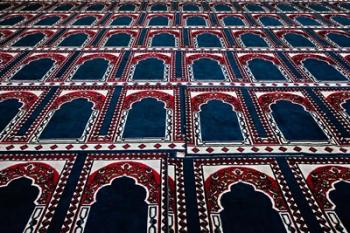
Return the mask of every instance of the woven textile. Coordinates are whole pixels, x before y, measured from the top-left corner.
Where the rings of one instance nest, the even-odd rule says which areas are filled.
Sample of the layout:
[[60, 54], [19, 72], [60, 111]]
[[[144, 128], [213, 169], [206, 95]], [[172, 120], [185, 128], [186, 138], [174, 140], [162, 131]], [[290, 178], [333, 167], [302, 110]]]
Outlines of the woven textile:
[[227, 1], [5, 1], [0, 3], [0, 232], [145, 233], [171, 232], [210, 233], [346, 233], [350, 230], [350, 2], [344, 1]]

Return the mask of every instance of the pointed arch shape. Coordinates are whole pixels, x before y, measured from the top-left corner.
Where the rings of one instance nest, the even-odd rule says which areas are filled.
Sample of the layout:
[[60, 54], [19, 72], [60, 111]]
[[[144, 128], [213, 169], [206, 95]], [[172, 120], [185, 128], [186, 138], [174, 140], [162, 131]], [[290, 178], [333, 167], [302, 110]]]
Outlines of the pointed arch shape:
[[274, 208], [278, 211], [286, 211], [288, 208], [283, 196], [280, 188], [278, 183], [275, 179], [271, 177], [266, 174], [252, 168], [235, 166], [231, 166], [226, 168], [223, 168], [210, 175], [204, 182], [204, 188], [207, 195], [207, 204], [209, 212], [218, 212], [223, 209], [219, 201], [221, 196], [225, 193], [230, 191], [230, 187], [235, 184], [241, 182], [249, 184], [253, 186], [255, 190], [259, 191], [263, 193], [271, 199]]
[[191, 99], [191, 102], [192, 110], [198, 112], [200, 111], [200, 107], [205, 104], [211, 100], [220, 100], [232, 106], [234, 111], [242, 112], [243, 111], [242, 106], [239, 100], [235, 97], [234, 96], [223, 93], [217, 93], [204, 93], [196, 96]]
[[124, 100], [122, 109], [125, 110], [131, 109], [131, 108], [134, 103], [142, 101], [142, 99], [149, 98], [153, 98], [164, 103], [166, 108], [170, 109], [174, 109], [174, 96], [170, 95], [170, 94], [158, 91], [141, 91], [129, 95], [125, 97], [125, 100]]
[[59, 180], [59, 175], [58, 171], [49, 165], [45, 163], [39, 162], [30, 162], [24, 163], [16, 164], [1, 170], [1, 176], [6, 177], [6, 179], [0, 179], [0, 187], [5, 186], [13, 180], [17, 179], [21, 177], [27, 177], [33, 180], [34, 184], [41, 188], [40, 196], [37, 200], [38, 204], [48, 204]]
[[269, 113], [271, 112], [271, 105], [275, 103], [280, 100], [286, 100], [299, 105], [303, 106], [306, 110], [307, 111], [311, 112], [315, 112], [315, 109], [310, 101], [305, 97], [300, 96], [295, 94], [283, 92], [276, 92], [272, 93], [269, 93], [262, 95], [258, 98], [258, 102], [264, 112]]
[[96, 195], [99, 189], [112, 183], [114, 179], [125, 176], [131, 178], [135, 180], [137, 184], [145, 188], [147, 192], [147, 199], [148, 204], [154, 204], [159, 205], [160, 199], [161, 176], [157, 171], [145, 164], [139, 162], [127, 161], [117, 162], [108, 165], [96, 171], [89, 176], [85, 187], [85, 191], [82, 197], [81, 203], [85, 205], [90, 205], [94, 203], [96, 199]]
[[344, 181], [350, 183], [350, 168], [340, 165], [328, 165], [319, 167], [315, 169], [311, 172], [309, 174], [306, 178], [306, 182], [311, 190], [313, 194], [315, 199], [322, 209], [333, 210], [335, 207], [334, 203], [330, 200], [329, 195], [330, 191], [335, 189], [334, 185], [340, 181]]
[[93, 109], [100, 111], [102, 108], [104, 104], [106, 96], [94, 91], [76, 91], [64, 95], [57, 98], [52, 105], [51, 104], [50, 110], [54, 110], [59, 108], [59, 107], [65, 103], [70, 102], [73, 100], [81, 98], [87, 99], [89, 101], [93, 103]]
[[350, 99], [350, 92], [342, 91], [344, 92], [338, 92], [331, 94], [330, 95], [326, 97], [327, 102], [337, 111], [342, 111], [344, 110], [342, 106], [342, 104], [346, 102], [346, 101]]
[[9, 92], [0, 94], [0, 102], [11, 99], [15, 99], [23, 103], [21, 109], [26, 111], [30, 109], [36, 102], [39, 98], [39, 97], [34, 94], [30, 92], [24, 91], [18, 91], [14, 92]]

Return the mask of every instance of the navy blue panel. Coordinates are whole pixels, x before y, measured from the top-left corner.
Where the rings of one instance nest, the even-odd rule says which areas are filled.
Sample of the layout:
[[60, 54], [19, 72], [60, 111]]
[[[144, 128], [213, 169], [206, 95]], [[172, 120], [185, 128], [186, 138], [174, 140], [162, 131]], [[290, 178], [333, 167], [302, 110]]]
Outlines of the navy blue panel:
[[54, 60], [53, 60], [49, 58], [44, 58], [32, 61], [28, 64], [23, 66], [11, 79], [14, 80], [39, 80], [43, 78], [48, 71], [52, 68], [54, 64]]
[[350, 10], [350, 3], [344, 2], [345, 3], [341, 3], [343, 2], [339, 3], [339, 7], [340, 5], [341, 7], [346, 9], [349, 10]]
[[199, 213], [197, 200], [196, 185], [194, 175], [194, 170], [193, 159], [189, 158], [187, 158], [183, 160], [184, 166], [184, 177], [186, 177], [186, 179], [184, 179], [185, 191], [186, 195], [185, 196], [186, 202], [187, 222], [188, 232], [195, 233], [200, 233], [200, 225], [198, 213]]
[[157, 34], [153, 37], [151, 46], [156, 47], [175, 47], [175, 39], [174, 35], [167, 33], [159, 33], [161, 34]]
[[[145, 13], [141, 13], [139, 16], [137, 23], [137, 25], [143, 25], [143, 23], [146, 17], [146, 14]], [[146, 29], [141, 29], [144, 30]]]
[[92, 16], [86, 16], [84, 17], [83, 17], [77, 20], [72, 24], [74, 25], [91, 25], [96, 19], [96, 17]]
[[286, 79], [279, 69], [277, 67], [273, 62], [258, 58], [248, 61], [248, 66], [256, 80], [261, 81], [285, 81]]
[[279, 20], [274, 17], [270, 16], [263, 16], [259, 18], [261, 22], [264, 26], [281, 26], [282, 24]]
[[232, 10], [231, 7], [225, 4], [216, 4], [214, 7], [216, 11], [230, 11]]
[[176, 51], [175, 62], [175, 74], [177, 78], [182, 78], [183, 74], [182, 76], [182, 52], [180, 51]]
[[64, 104], [58, 109], [54, 113], [54, 114], [45, 128], [41, 134], [39, 138], [42, 139], [79, 139], [82, 135], [90, 117], [92, 113], [92, 108], [93, 104], [87, 100], [82, 98], [80, 98]]
[[96, 3], [91, 5], [86, 9], [89, 11], [99, 11], [103, 9], [104, 8], [104, 4]]
[[130, 25], [132, 21], [132, 18], [128, 16], [118, 16], [120, 17], [116, 17], [111, 23], [111, 25]]
[[334, 185], [335, 190], [332, 190], [329, 194], [330, 199], [335, 205], [335, 211], [343, 224], [347, 231], [350, 231], [350, 201], [349, 203], [350, 197], [350, 184], [344, 181], [339, 182]]
[[283, 11], [296, 11], [296, 10], [291, 4], [287, 3], [279, 3], [278, 2], [277, 7]]
[[227, 16], [223, 18], [223, 21], [226, 26], [243, 26], [245, 25], [243, 21], [243, 20], [238, 17], [232, 16]]
[[261, 121], [251, 97], [247, 89], [243, 88], [242, 87], [241, 92], [243, 96], [245, 105], [248, 110], [249, 114], [250, 115], [256, 130], [257, 130], [258, 137], [265, 138], [267, 137], [267, 134], [263, 126]]
[[104, 117], [102, 125], [100, 129], [99, 135], [107, 135], [108, 131], [110, 127], [110, 124], [112, 120], [112, 118], [116, 110], [116, 106], [118, 102], [121, 91], [121, 87], [115, 87], [113, 93], [110, 103]]
[[179, 90], [180, 94], [179, 96], [180, 98], [180, 109], [181, 127], [181, 133], [184, 135], [186, 135], [186, 87], [184, 86], [180, 86]]
[[247, 5], [246, 3], [246, 8], [250, 11], [264, 11], [264, 9], [260, 6], [257, 4], [252, 3], [248, 3]]
[[243, 43], [246, 47], [268, 47], [268, 45], [262, 37], [261, 39], [261, 36], [251, 33], [244, 33], [246, 34], [242, 34], [240, 37]]
[[21, 53], [11, 62], [7, 65], [6, 69], [0, 69], [0, 76], [4, 75], [10, 68], [14, 67], [14, 65], [15, 65], [20, 61], [27, 56], [28, 56], [29, 52], [25, 52]]
[[330, 39], [334, 42], [341, 47], [350, 47], [350, 36], [344, 35], [345, 34], [333, 33], [329, 33], [328, 32], [327, 37]]
[[137, 65], [136, 66], [135, 71], [133, 76], [133, 80], [163, 80], [164, 76], [164, 62], [161, 60], [154, 58], [150, 58], [143, 60], [139, 61]]
[[327, 137], [318, 125], [313, 118], [310, 113], [305, 111], [304, 107], [284, 100], [281, 100], [271, 105], [272, 115], [282, 133], [287, 140], [296, 141], [327, 141], [328, 139]]
[[201, 106], [200, 117], [201, 136], [203, 142], [236, 141], [242, 141], [243, 138], [236, 113], [233, 110], [232, 106], [228, 104], [218, 100], [212, 100], [207, 103]]
[[15, 179], [6, 186], [0, 188], [0, 227], [2, 232], [23, 232], [24, 229], [35, 207], [35, 202], [40, 192], [38, 188], [32, 184], [32, 180], [24, 177]]
[[210, 13], [209, 16], [211, 23], [212, 26], [214, 26], [218, 25], [218, 21], [216, 17], [216, 14], [212, 13]]
[[315, 3], [311, 3], [310, 2], [309, 7], [314, 10], [319, 12], [328, 11], [329, 9], [323, 5], [321, 4]]
[[189, 46], [189, 29], [185, 28], [183, 28], [183, 40], [184, 46]]
[[19, 40], [14, 44], [11, 46], [22, 47], [30, 47], [34, 46], [38, 43], [44, 38], [44, 34], [42, 33], [34, 33], [25, 36]]
[[197, 39], [198, 47], [222, 47], [220, 40], [215, 34], [207, 33], [202, 33], [197, 36]]
[[96, 196], [96, 201], [91, 207], [85, 229], [84, 230], [85, 233], [108, 232], [147, 233], [148, 206], [145, 200], [147, 195], [146, 190], [141, 186], [137, 185], [133, 179], [128, 177], [122, 177], [113, 180], [111, 184], [100, 189]]
[[231, 186], [230, 192], [224, 193], [220, 199], [223, 209], [220, 214], [222, 221], [223, 232], [230, 232], [251, 233], [255, 232], [282, 233], [286, 233], [286, 230], [279, 214], [273, 207], [271, 200], [266, 194], [258, 191], [255, 191], [253, 186], [243, 183], [238, 183]]
[[195, 80], [224, 80], [225, 78], [220, 65], [217, 61], [207, 58], [200, 58], [202, 59], [195, 60], [193, 63], [193, 75]]
[[149, 22], [149, 25], [152, 26], [167, 26], [168, 24], [168, 17], [164, 16], [155, 16], [151, 18]]
[[72, 4], [67, 3], [65, 4], [61, 4], [57, 7], [56, 7], [54, 11], [66, 11], [70, 10], [73, 6]]
[[114, 34], [109, 37], [105, 45], [107, 47], [127, 47], [129, 45], [131, 37], [130, 34], [124, 33], [116, 33], [118, 34]]
[[225, 28], [224, 31], [225, 36], [227, 41], [228, 41], [229, 45], [229, 47], [234, 47], [235, 45], [235, 41], [232, 36], [231, 31], [230, 29]]
[[24, 16], [16, 16], [12, 17], [5, 19], [0, 22], [0, 25], [14, 25], [22, 21], [23, 19], [24, 21]]
[[118, 67], [115, 75], [116, 79], [119, 79], [122, 75], [124, 72], [125, 67], [129, 59], [130, 53], [130, 51], [126, 51], [121, 57], [122, 57]]
[[283, 52], [275, 52], [278, 54], [278, 58], [282, 61], [284, 65], [286, 65], [289, 70], [294, 76], [295, 77], [298, 79], [304, 79], [303, 77], [298, 71], [288, 58], [287, 58]]
[[0, 132], [2, 132], [5, 128], [18, 113], [20, 108], [23, 105], [16, 99], [9, 99], [1, 102], [0, 103]]
[[81, 153], [79, 153], [76, 157], [76, 159], [72, 168], [61, 196], [58, 202], [58, 204], [52, 217], [52, 219], [49, 226], [47, 230], [47, 232], [54, 233], [61, 233], [61, 229], [65, 219], [70, 204], [73, 198], [74, 191], [76, 191], [76, 187], [78, 183], [78, 181], [86, 159], [86, 155]]
[[23, 9], [22, 7], [21, 11], [34, 11], [40, 8], [41, 7], [43, 6], [39, 3], [33, 3], [31, 4], [27, 4]]
[[185, 3], [183, 6], [183, 10], [186, 11], [199, 11], [199, 7], [194, 3]]
[[346, 26], [350, 25], [350, 19], [349, 17], [337, 15], [338, 16], [332, 16], [331, 18], [335, 21], [341, 24], [342, 25]]
[[91, 43], [92, 46], [97, 46], [101, 38], [104, 36], [107, 29], [102, 29], [98, 31], [97, 35], [96, 35]]
[[325, 116], [337, 130], [340, 134], [341, 137], [348, 138], [350, 137], [350, 133], [346, 127], [341, 123], [338, 120], [330, 110], [328, 106], [312, 91], [310, 89], [306, 88], [305, 90], [307, 91], [309, 96], [311, 96], [315, 103], [317, 103], [320, 109], [320, 113], [321, 111]]
[[189, 26], [205, 26], [206, 24], [206, 22], [204, 18], [199, 16], [191, 16], [186, 19], [186, 24]]
[[143, 45], [144, 41], [146, 37], [147, 31], [147, 29], [143, 28], [145, 29], [142, 29], [140, 34], [139, 37], [137, 44], [139, 45]]
[[304, 59], [306, 60], [302, 61], [303, 64], [306, 68], [317, 80], [322, 81], [344, 81], [349, 80], [341, 74], [336, 68], [331, 65], [330, 66], [327, 62], [316, 59]]
[[53, 25], [59, 21], [60, 19], [60, 17], [56, 16], [50, 16], [46, 17], [37, 22], [35, 25], [40, 25], [44, 26], [49, 25]]
[[119, 11], [133, 11], [137, 8], [136, 7], [135, 5], [130, 3], [130, 4], [128, 3], [126, 4], [124, 4], [120, 6]]
[[69, 37], [64, 38], [64, 40], [57, 46], [70, 46], [74, 47], [78, 46], [82, 46], [87, 39], [88, 39], [88, 35], [84, 33], [76, 33], [78, 34], [74, 34], [67, 36]]
[[61, 66], [61, 67], [57, 73], [54, 78], [57, 79], [59, 79], [66, 71], [79, 55], [81, 53], [77, 51], [78, 52], [75, 52], [71, 55], [69, 59], [67, 59], [67, 60], [63, 66]]
[[345, 110], [348, 116], [350, 116], [350, 100], [347, 100], [346, 102], [342, 104], [342, 106]]
[[230, 66], [234, 74], [234, 77], [238, 79], [242, 79], [243, 78], [239, 68], [238, 65], [238, 64], [233, 55], [233, 53], [229, 52], [227, 52], [226, 55], [227, 58]]
[[293, 174], [286, 161], [285, 158], [277, 157], [276, 159], [285, 179], [286, 182], [289, 188], [290, 189], [295, 202], [303, 217], [311, 233], [324, 233], [324, 231], [321, 227], [313, 212], [309, 206], [309, 202], [306, 199], [301, 190], [299, 185], [295, 179]]
[[181, 24], [181, 16], [179, 12], [176, 12], [175, 15], [175, 24], [176, 26], [180, 26]]
[[286, 33], [284, 36], [285, 40], [286, 40], [294, 47], [315, 47], [315, 45], [307, 38], [302, 35], [295, 33]]
[[305, 26], [320, 26], [320, 23], [316, 21], [316, 20], [306, 16], [297, 16], [295, 19], [301, 24]]
[[2, 11], [10, 7], [12, 5], [9, 3], [3, 3], [1, 4], [0, 5], [0, 11]]
[[146, 98], [141, 101], [133, 104], [131, 109], [129, 111], [123, 134], [123, 138], [164, 138], [166, 129], [166, 110], [163, 102], [161, 102], [153, 98]]
[[96, 59], [89, 60], [80, 65], [78, 69], [75, 73], [72, 78], [72, 80], [101, 80], [106, 72], [108, 67], [109, 63], [107, 60], [100, 58], [94, 58]]
[[166, 11], [167, 9], [167, 8], [166, 4], [162, 3], [156, 3], [152, 5], [151, 8], [152, 11]]

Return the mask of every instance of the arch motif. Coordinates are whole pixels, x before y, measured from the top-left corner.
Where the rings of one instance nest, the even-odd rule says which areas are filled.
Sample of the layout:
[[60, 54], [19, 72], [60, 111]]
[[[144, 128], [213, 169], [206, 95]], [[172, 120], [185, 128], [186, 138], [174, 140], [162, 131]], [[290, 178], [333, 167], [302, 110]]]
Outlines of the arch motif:
[[263, 59], [274, 63], [276, 65], [282, 65], [280, 61], [279, 61], [277, 57], [270, 56], [265, 54], [261, 54], [255, 53], [257, 54], [253, 53], [255, 54], [247, 54], [239, 57], [239, 61], [243, 64], [245, 64], [249, 61], [258, 58]]
[[91, 205], [95, 200], [95, 195], [101, 187], [110, 183], [116, 178], [125, 176], [130, 177], [136, 180], [138, 184], [140, 184], [148, 190], [148, 195], [147, 200], [150, 204], [154, 204], [158, 205], [160, 201], [160, 196], [161, 178], [159, 173], [152, 168], [146, 165], [139, 162], [126, 161], [124, 162], [116, 162], [108, 165], [96, 171], [89, 176], [82, 199], [82, 203], [85, 205]]
[[72, 22], [74, 22], [82, 18], [87, 17], [91, 17], [89, 16], [95, 17], [95, 22], [93, 23], [96, 23], [96, 20], [100, 20], [102, 17], [102, 15], [98, 14], [81, 14], [83, 15], [79, 15], [73, 19], [71, 20], [75, 20]]
[[337, 92], [332, 94], [327, 97], [326, 98], [326, 99], [333, 108], [337, 111], [343, 111], [343, 109], [341, 105], [350, 98], [350, 92]]
[[79, 98], [83, 98], [87, 99], [93, 103], [94, 103], [94, 107], [92, 107], [96, 110], [101, 110], [104, 103], [106, 97], [103, 95], [97, 92], [91, 91], [75, 91], [77, 92], [72, 92], [64, 95], [57, 98], [51, 107], [51, 111], [53, 109], [57, 109], [63, 104]]
[[195, 37], [199, 35], [207, 33], [210, 34], [217, 35], [215, 36], [220, 37], [217, 39], [223, 38], [223, 36], [221, 32], [215, 31], [210, 31], [200, 30], [196, 30], [198, 31], [194, 31], [192, 34], [193, 37]]
[[137, 31], [127, 30], [111, 30], [106, 34], [107, 40], [110, 36], [118, 34], [128, 34], [132, 37], [136, 37], [138, 33]]
[[199, 112], [200, 110], [200, 106], [206, 103], [211, 100], [220, 100], [233, 106], [234, 110], [236, 111], [243, 112], [241, 104], [238, 99], [230, 95], [223, 93], [205, 93], [196, 96], [191, 99], [191, 104], [193, 111]]
[[279, 31], [275, 33], [279, 38], [280, 38], [289, 33], [292, 33], [304, 36], [305, 38], [310, 39], [309, 35], [306, 33], [302, 31], [292, 30], [282, 30], [284, 31]]
[[49, 58], [55, 61], [55, 62], [62, 63], [66, 58], [67, 57], [61, 54], [53, 53], [55, 54], [50, 53], [46, 53], [44, 54], [39, 54], [32, 56], [29, 57], [25, 59], [22, 63], [24, 65], [28, 64], [33, 61], [41, 59]]
[[306, 179], [306, 182], [311, 190], [313, 194], [315, 199], [322, 209], [332, 210], [334, 208], [334, 204], [328, 199], [328, 195], [330, 191], [334, 188], [334, 184], [339, 181], [346, 181], [350, 182], [350, 168], [344, 167], [340, 165], [327, 165], [329, 166], [324, 166], [316, 168], [310, 173]]
[[0, 101], [2, 101], [10, 99], [17, 99], [24, 104], [21, 108], [24, 110], [28, 110], [31, 106], [33, 106], [38, 99], [38, 97], [34, 94], [30, 92], [24, 92], [26, 91], [21, 92], [17, 92], [17, 91], [15, 92], [11, 92], [0, 94]]
[[151, 30], [149, 33], [149, 37], [153, 37], [153, 36], [165, 33], [175, 36], [175, 38], [179, 38], [180, 37], [180, 33], [179, 31], [165, 30]]
[[127, 96], [126, 97], [123, 104], [123, 110], [130, 109], [132, 105], [133, 104], [140, 101], [145, 98], [154, 98], [160, 101], [165, 103], [166, 108], [174, 109], [174, 97], [171, 95], [163, 92], [155, 91], [141, 91]]
[[187, 57], [186, 56], [186, 61], [190, 64], [191, 64], [196, 60], [198, 60], [202, 58], [207, 58], [212, 59], [219, 62], [221, 65], [225, 65], [225, 61], [224, 57], [217, 55], [206, 53], [202, 53], [204, 54], [193, 54]]
[[5, 65], [12, 59], [13, 59], [14, 56], [12, 54], [4, 53], [0, 53], [0, 67], [1, 67]]
[[271, 112], [270, 106], [279, 100], [287, 100], [305, 107], [307, 111], [315, 111], [314, 107], [308, 99], [295, 94], [279, 92], [274, 92], [276, 93], [271, 93], [265, 94], [259, 97], [258, 100], [259, 104], [264, 112]]
[[137, 55], [133, 57], [132, 62], [133, 63], [135, 64], [142, 60], [149, 58], [156, 58], [165, 61], [166, 64], [170, 64], [171, 62], [171, 56], [165, 55], [166, 54], [154, 53], [144, 53], [146, 54]]
[[94, 54], [90, 54], [79, 58], [77, 62], [76, 61], [76, 65], [79, 65], [87, 61], [97, 58], [101, 58], [113, 63], [117, 61], [118, 57], [114, 55], [110, 54], [101, 53], [98, 53]]
[[0, 186], [5, 186], [11, 181], [20, 177], [29, 177], [33, 180], [35, 184], [39, 186], [41, 190], [41, 194], [38, 200], [38, 204], [47, 204], [50, 200], [52, 195], [59, 180], [59, 173], [55, 169], [48, 165], [44, 163], [38, 162], [30, 162], [28, 163], [17, 164], [4, 169], [0, 171]]
[[330, 58], [328, 57], [324, 57], [317, 54], [299, 54], [292, 57], [293, 61], [297, 63], [299, 65], [301, 65], [303, 60], [310, 59], [317, 59], [323, 61], [325, 61], [332, 65], [336, 65], [334, 61]]
[[66, 38], [74, 34], [87, 34], [89, 38], [90, 37], [91, 37], [95, 36], [96, 32], [95, 31], [87, 30], [73, 30], [71, 31], [66, 32], [68, 33], [64, 33], [64, 34], [61, 38], [65, 39]]
[[230, 190], [230, 186], [238, 182], [244, 182], [248, 183], [252, 185], [258, 190], [262, 191], [272, 199], [275, 208], [280, 211], [285, 211], [288, 209], [277, 181], [271, 177], [261, 172], [251, 168], [241, 167], [230, 167], [221, 169], [211, 175], [205, 180], [204, 185], [205, 192], [207, 196], [207, 204], [209, 212], [219, 212], [221, 208], [219, 204], [219, 200], [221, 195], [226, 192]]

